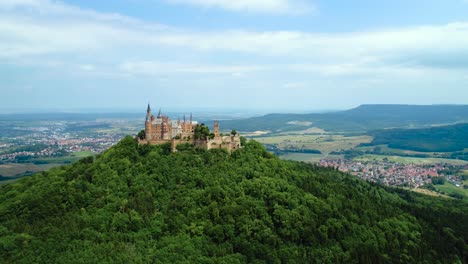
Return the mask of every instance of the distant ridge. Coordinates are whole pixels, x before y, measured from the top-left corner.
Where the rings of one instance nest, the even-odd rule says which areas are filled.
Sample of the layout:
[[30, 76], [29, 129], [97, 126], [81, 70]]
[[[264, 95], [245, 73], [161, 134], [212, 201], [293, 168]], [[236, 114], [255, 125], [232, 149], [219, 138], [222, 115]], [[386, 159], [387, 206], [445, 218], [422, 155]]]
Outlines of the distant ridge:
[[[319, 127], [327, 131], [342, 132], [365, 132], [370, 130], [391, 128], [424, 127], [435, 125], [445, 125], [468, 122], [468, 105], [410, 105], [388, 104], [365, 104], [352, 109], [338, 112], [307, 114], [271, 114], [260, 117], [251, 118], [242, 120], [224, 121], [222, 125], [227, 128], [236, 127], [242, 131], [268, 130], [274, 132], [297, 130], [306, 129], [309, 127]], [[313, 123], [309, 126], [294, 125], [291, 121], [303, 121]]]

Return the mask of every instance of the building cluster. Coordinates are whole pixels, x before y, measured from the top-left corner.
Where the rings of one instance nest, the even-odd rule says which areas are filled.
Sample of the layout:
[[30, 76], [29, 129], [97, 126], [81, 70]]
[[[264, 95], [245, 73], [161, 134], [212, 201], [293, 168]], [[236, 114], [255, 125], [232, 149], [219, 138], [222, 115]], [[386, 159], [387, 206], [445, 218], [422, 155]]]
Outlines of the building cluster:
[[196, 127], [199, 126], [198, 122], [193, 120], [191, 113], [188, 121], [184, 115], [183, 120], [171, 120], [168, 116], [164, 116], [159, 109], [157, 117], [153, 115], [149, 104], [148, 104], [146, 117], [144, 138], [139, 138], [139, 144], [146, 144], [157, 145], [170, 143], [172, 151], [176, 151], [178, 145], [188, 143], [200, 148], [208, 150], [211, 149], [225, 149], [230, 152], [241, 147], [240, 135], [236, 133], [224, 136], [220, 134], [219, 126], [219, 122], [214, 122], [213, 130], [213, 134], [211, 137], [199, 138], [196, 137]]
[[23, 160], [27, 157], [34, 158], [55, 157], [70, 154], [75, 152], [88, 151], [95, 153], [100, 153], [116, 143], [121, 139], [122, 134], [110, 134], [88, 133], [90, 136], [84, 136], [80, 133], [68, 132], [64, 132], [66, 124], [54, 125], [46, 128], [40, 127], [40, 130], [36, 127], [23, 127], [22, 130], [32, 132], [27, 134], [5, 139], [9, 141], [14, 141], [14, 143], [0, 143], [0, 163], [15, 163]]
[[322, 159], [319, 164], [323, 166], [336, 168], [342, 172], [346, 172], [359, 177], [362, 179], [390, 186], [400, 186], [419, 187], [425, 184], [431, 183], [431, 177], [446, 176], [446, 175], [442, 173], [447, 167], [447, 165], [443, 164], [422, 165], [414, 164], [405, 164], [383, 161], [359, 161], [339, 159]]

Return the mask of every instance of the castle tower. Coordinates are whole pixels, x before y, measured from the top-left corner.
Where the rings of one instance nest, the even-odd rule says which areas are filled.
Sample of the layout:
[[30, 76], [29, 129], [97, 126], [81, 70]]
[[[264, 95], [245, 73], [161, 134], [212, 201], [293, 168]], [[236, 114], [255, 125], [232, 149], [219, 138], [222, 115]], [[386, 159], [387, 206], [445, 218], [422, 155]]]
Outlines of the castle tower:
[[214, 132], [215, 138], [218, 138], [220, 136], [219, 131], [219, 123], [220, 122], [216, 121], [214, 123]]
[[151, 140], [151, 136], [152, 128], [151, 130], [152, 126], [151, 127], [152, 116], [151, 111], [150, 104], [148, 103], [146, 119], [145, 124], [145, 136], [146, 140]]
[[190, 129], [190, 132], [193, 133], [194, 131], [193, 124], [192, 113], [190, 113], [190, 127], [189, 125]]

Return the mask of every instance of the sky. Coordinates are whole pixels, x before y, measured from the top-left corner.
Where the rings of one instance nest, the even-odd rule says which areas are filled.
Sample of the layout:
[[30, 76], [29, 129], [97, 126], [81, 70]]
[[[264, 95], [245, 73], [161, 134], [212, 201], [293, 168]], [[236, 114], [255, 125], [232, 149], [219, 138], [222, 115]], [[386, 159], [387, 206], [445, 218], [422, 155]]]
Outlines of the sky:
[[49, 0], [0, 0], [0, 113], [20, 111], [113, 110], [145, 109], [149, 101], [154, 109], [161, 108], [171, 111], [199, 109], [286, 112], [303, 112], [327, 109], [347, 109], [363, 104], [468, 104], [468, 0], [353, 0], [114, 0], [110, 1], [80, 0], [57, 1]]

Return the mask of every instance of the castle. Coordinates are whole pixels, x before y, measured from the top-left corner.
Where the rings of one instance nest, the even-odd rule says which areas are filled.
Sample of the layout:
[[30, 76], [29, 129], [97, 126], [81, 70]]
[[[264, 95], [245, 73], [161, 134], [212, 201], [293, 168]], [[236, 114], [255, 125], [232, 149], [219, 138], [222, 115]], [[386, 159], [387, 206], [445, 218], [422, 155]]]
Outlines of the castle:
[[207, 150], [212, 149], [225, 149], [230, 152], [241, 147], [240, 135], [237, 133], [232, 133], [229, 135], [223, 136], [219, 130], [219, 122], [214, 122], [213, 133], [210, 133], [209, 129], [204, 125], [192, 120], [192, 114], [190, 114], [190, 119], [187, 121], [184, 114], [183, 121], [179, 120], [175, 121], [170, 120], [168, 116], [163, 116], [160, 109], [156, 117], [152, 114], [150, 105], [148, 103], [145, 125], [144, 138], [138, 138], [139, 144], [147, 144], [156, 145], [168, 143], [171, 143], [171, 148], [173, 152], [177, 151], [177, 145], [188, 143], [200, 148]]

